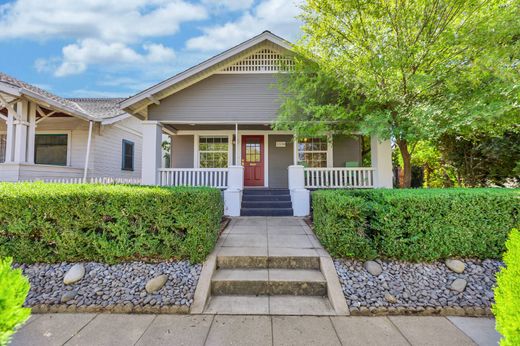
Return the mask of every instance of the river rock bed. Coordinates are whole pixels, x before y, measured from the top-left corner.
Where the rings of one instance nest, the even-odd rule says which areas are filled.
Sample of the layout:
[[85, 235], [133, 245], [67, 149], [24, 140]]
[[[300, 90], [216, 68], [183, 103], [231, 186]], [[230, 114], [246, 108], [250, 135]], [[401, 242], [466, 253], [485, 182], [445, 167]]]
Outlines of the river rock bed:
[[[440, 313], [441, 308], [452, 312], [474, 309], [487, 312], [494, 302], [493, 293], [493, 288], [496, 282], [495, 275], [503, 264], [499, 261], [489, 260], [463, 260], [465, 267], [464, 272], [459, 274], [450, 270], [444, 262], [424, 263], [411, 263], [395, 261], [376, 261], [382, 266], [382, 273], [377, 276], [370, 274], [365, 268], [363, 262], [351, 260], [333, 260], [349, 307], [353, 313], [366, 312], [388, 311], [400, 313], [409, 312], [421, 312], [426, 309]], [[451, 284], [457, 279], [467, 280], [467, 284], [463, 292], [458, 292], [450, 289]]]
[[[165, 312], [187, 312], [193, 301], [194, 292], [202, 269], [201, 264], [191, 264], [187, 261], [177, 261], [153, 264], [141, 262], [132, 262], [113, 265], [91, 262], [83, 263], [85, 273], [81, 280], [66, 286], [63, 281], [65, 274], [75, 263], [45, 264], [22, 264], [14, 266], [21, 268], [24, 274], [30, 280], [31, 288], [24, 305], [40, 310], [59, 311], [100, 311], [129, 312], [157, 312], [161, 310]], [[145, 289], [147, 282], [161, 275], [165, 275], [169, 278], [161, 289], [153, 293], [148, 293]]]

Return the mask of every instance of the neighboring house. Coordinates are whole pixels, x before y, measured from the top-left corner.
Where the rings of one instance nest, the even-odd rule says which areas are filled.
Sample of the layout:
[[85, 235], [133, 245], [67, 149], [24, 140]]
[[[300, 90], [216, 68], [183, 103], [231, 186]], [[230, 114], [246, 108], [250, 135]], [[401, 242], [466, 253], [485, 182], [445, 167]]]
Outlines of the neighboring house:
[[[175, 185], [209, 185], [227, 189], [225, 194], [226, 214], [239, 216], [242, 197], [242, 189], [250, 187], [279, 188], [291, 189], [292, 208], [296, 216], [308, 214], [308, 189], [319, 188], [365, 187], [392, 187], [391, 145], [389, 140], [380, 142], [376, 137], [371, 139], [371, 167], [362, 167], [361, 142], [358, 135], [347, 136], [333, 133], [325, 133], [321, 136], [296, 140], [292, 132], [274, 130], [272, 126], [276, 119], [280, 103], [279, 92], [276, 86], [278, 73], [290, 73], [292, 64], [290, 43], [267, 31], [121, 102], [122, 109], [143, 121], [143, 152], [142, 179], [144, 184]], [[161, 142], [163, 133], [172, 137], [171, 167], [162, 167]], [[301, 209], [296, 203], [301, 200], [307, 209]], [[283, 214], [294, 213], [286, 208]]]
[[25, 83], [0, 72], [0, 181], [48, 180], [78, 178], [94, 178], [141, 179], [141, 158], [142, 138], [140, 121], [121, 110], [119, 103], [124, 99], [64, 99], [35, 86]]

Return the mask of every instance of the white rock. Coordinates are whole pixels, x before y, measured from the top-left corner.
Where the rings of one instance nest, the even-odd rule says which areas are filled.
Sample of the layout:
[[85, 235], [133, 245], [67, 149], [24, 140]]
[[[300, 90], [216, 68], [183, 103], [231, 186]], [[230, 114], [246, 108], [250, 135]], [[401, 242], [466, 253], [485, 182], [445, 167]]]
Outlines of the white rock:
[[462, 292], [464, 291], [467, 284], [467, 281], [459, 278], [453, 281], [450, 287], [450, 289], [458, 292]]
[[67, 285], [75, 283], [81, 280], [83, 277], [85, 273], [85, 269], [83, 265], [84, 264], [78, 263], [80, 264], [76, 264], [69, 269], [65, 275], [63, 281], [65, 285]]
[[446, 266], [451, 270], [454, 272], [458, 273], [462, 273], [463, 272], [465, 268], [465, 264], [462, 261], [454, 259], [447, 259], [445, 262]]
[[381, 274], [382, 273], [382, 269], [381, 265], [374, 261], [366, 261], [364, 264], [364, 268], [371, 274], [375, 276], [377, 276]]
[[163, 274], [153, 278], [146, 283], [145, 290], [149, 293], [153, 293], [159, 291], [165, 284], [168, 279], [168, 275]]
[[397, 298], [391, 294], [387, 292], [388, 293], [385, 293], [384, 297], [386, 301], [392, 304], [396, 303], [397, 302]]

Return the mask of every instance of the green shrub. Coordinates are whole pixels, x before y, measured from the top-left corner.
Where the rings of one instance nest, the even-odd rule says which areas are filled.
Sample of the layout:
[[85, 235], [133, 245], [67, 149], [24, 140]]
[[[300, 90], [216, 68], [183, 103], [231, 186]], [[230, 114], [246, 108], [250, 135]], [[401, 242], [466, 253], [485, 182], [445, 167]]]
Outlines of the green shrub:
[[496, 318], [497, 330], [501, 333], [503, 337], [499, 343], [503, 346], [507, 346], [520, 345], [520, 231], [514, 229], [511, 233], [509, 239], [506, 244], [507, 250], [504, 256], [504, 262], [506, 266], [497, 275], [497, 286], [494, 291], [496, 304], [492, 307]]
[[376, 251], [366, 233], [366, 222], [369, 209], [365, 200], [359, 197], [350, 196], [344, 192], [340, 191], [322, 191], [313, 192], [312, 198], [315, 232], [321, 243], [329, 252], [332, 256], [343, 257], [366, 258], [372, 258], [376, 256]]
[[169, 188], [113, 185], [21, 183], [1, 183], [0, 188], [0, 256], [12, 256], [16, 262], [102, 261], [108, 263], [132, 260], [157, 260], [186, 258], [196, 262], [201, 262], [214, 246], [223, 212], [220, 190], [208, 188]]
[[21, 269], [13, 270], [11, 267], [12, 258], [0, 259], [0, 346], [7, 345], [10, 338], [16, 328], [20, 326], [29, 318], [30, 312], [30, 308], [21, 308], [29, 291], [30, 287], [28, 280], [22, 274]]
[[[413, 261], [430, 261], [450, 257], [501, 258], [508, 231], [517, 224], [520, 207], [520, 191], [503, 189], [422, 189], [394, 190], [376, 189], [370, 190], [317, 191], [313, 195], [314, 220], [317, 225], [324, 225], [325, 218], [330, 217], [334, 219], [326, 222], [328, 230], [321, 229], [320, 233], [337, 232], [338, 227], [333, 225], [343, 225], [343, 232], [350, 234], [354, 230], [359, 234], [365, 234], [368, 241], [381, 257]], [[361, 220], [359, 214], [350, 215], [351, 211], [335, 212], [328, 216], [322, 210], [334, 209], [337, 200], [355, 204], [356, 208], [366, 210]], [[341, 244], [340, 256], [349, 258], [357, 245]], [[334, 244], [325, 245], [329, 251]], [[363, 259], [370, 256], [358, 256]], [[320, 197], [327, 194], [327, 199]], [[362, 228], [361, 232], [356, 230]]]

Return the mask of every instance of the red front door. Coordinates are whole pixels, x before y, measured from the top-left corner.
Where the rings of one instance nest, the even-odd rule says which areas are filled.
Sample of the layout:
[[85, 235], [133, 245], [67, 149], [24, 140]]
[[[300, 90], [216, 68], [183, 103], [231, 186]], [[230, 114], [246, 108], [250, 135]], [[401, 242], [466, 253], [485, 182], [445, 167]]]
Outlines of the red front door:
[[242, 135], [242, 164], [244, 168], [244, 186], [264, 186], [264, 135]]

